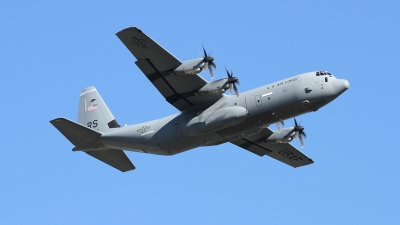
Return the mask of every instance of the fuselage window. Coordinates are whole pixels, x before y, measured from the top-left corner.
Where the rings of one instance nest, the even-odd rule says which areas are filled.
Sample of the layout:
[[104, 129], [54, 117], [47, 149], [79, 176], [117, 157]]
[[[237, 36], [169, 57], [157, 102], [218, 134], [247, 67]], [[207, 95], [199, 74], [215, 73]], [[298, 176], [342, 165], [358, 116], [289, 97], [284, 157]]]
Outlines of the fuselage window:
[[325, 82], [328, 82], [328, 77], [325, 77]]

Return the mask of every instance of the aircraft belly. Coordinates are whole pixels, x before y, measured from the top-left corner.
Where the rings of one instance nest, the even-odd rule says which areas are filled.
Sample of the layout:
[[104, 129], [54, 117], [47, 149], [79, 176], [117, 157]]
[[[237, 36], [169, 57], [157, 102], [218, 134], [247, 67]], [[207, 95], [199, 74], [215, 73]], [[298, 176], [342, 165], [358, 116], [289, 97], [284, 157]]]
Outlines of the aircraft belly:
[[195, 136], [197, 137], [190, 136], [186, 136], [188, 137], [182, 137], [172, 141], [161, 144], [160, 146], [168, 155], [172, 155], [176, 154], [192, 149], [203, 145], [207, 139], [201, 136]]

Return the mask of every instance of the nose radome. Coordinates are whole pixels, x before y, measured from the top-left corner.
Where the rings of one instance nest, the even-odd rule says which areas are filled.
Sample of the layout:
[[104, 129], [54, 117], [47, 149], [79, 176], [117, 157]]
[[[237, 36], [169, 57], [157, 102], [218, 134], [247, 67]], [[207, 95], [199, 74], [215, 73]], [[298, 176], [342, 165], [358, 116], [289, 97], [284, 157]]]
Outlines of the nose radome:
[[348, 81], [344, 79], [343, 78], [344, 82], [344, 86], [346, 90], [348, 89], [350, 85]]
[[336, 79], [338, 80], [334, 80], [332, 87], [334, 94], [338, 96], [339, 95], [346, 91], [349, 87], [350, 85], [348, 81], [344, 79]]

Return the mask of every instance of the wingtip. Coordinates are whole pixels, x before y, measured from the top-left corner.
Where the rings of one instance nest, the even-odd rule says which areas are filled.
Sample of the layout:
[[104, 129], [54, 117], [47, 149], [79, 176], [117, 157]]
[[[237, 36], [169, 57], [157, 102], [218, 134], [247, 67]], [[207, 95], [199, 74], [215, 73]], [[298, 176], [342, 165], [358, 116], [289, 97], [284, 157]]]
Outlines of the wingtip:
[[140, 33], [142, 33], [142, 32], [138, 27], [134, 26], [129, 26], [131, 27], [127, 27], [117, 32], [116, 35], [117, 35], [123, 32], [128, 30], [132, 30], [136, 31]]
[[53, 124], [54, 123], [59, 122], [66, 119], [67, 118], [61, 117], [57, 118], [56, 118], [49, 121], [49, 122]]
[[134, 168], [122, 171], [121, 169], [121, 171], [125, 173], [126, 172], [132, 171], [136, 169], [135, 166]]

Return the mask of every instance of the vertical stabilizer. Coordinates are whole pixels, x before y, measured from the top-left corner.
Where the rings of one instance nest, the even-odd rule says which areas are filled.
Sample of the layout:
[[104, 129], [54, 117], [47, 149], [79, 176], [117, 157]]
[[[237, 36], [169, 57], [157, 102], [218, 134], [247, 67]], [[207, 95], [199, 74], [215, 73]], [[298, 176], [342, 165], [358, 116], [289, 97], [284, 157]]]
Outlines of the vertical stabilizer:
[[104, 133], [109, 131], [110, 128], [115, 128], [120, 127], [119, 125], [110, 111], [98, 92], [94, 86], [90, 86], [82, 90], [80, 94], [79, 106], [78, 113], [78, 123], [88, 127]]

